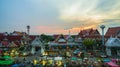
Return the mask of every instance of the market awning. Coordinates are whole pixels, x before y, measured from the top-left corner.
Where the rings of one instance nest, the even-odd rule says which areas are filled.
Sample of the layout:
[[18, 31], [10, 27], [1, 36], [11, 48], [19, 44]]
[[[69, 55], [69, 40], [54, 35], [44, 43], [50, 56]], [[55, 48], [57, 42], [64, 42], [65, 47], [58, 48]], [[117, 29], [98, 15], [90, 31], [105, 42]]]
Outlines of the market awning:
[[106, 62], [106, 64], [112, 67], [119, 67], [119, 65], [115, 64], [117, 63], [111, 62]]
[[109, 62], [112, 61], [108, 58], [105, 58], [101, 61], [105, 62]]
[[71, 60], [76, 61], [78, 59], [76, 57], [72, 57]]
[[4, 58], [8, 59], [12, 57], [8, 56], [4, 56], [3, 58]]

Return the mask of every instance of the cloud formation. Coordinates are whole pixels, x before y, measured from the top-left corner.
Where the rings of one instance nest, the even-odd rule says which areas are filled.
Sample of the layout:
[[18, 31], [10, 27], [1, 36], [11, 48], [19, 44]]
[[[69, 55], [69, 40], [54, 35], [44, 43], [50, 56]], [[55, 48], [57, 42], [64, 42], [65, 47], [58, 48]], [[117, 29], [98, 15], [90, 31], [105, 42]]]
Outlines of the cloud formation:
[[[33, 33], [42, 34], [40, 33], [51, 34], [59, 34], [63, 33], [64, 34], [68, 34], [68, 32], [70, 29], [72, 34], [77, 34], [80, 30], [90, 28], [95, 28], [99, 29], [99, 26], [103, 24], [107, 26], [106, 27], [116, 26], [120, 26], [120, 5], [119, 0], [81, 0], [0, 0], [0, 23], [1, 21], [0, 28], [0, 32], [3, 32], [10, 31], [10, 32], [15, 29], [23, 30], [24, 31], [26, 26], [29, 25], [31, 26], [31, 34]], [[17, 27], [19, 28], [16, 28]]]
[[120, 21], [120, 20], [117, 19], [120, 19], [120, 10], [119, 6], [120, 8], [120, 3], [118, 1], [120, 0], [113, 0], [115, 1], [111, 0], [94, 0], [90, 1], [86, 0], [79, 0], [75, 2], [72, 2], [74, 3], [68, 5], [68, 3], [65, 7], [61, 8], [60, 13], [60, 19], [65, 21], [67, 22], [71, 22], [75, 23], [73, 25], [77, 23], [77, 24], [81, 26], [82, 25], [84, 25], [85, 29], [87, 26], [88, 28], [91, 27], [96, 27], [101, 24], [103, 24], [110, 25], [111, 23], [109, 22], [107, 21], [112, 19], [115, 21], [111, 22], [114, 23], [116, 21]]

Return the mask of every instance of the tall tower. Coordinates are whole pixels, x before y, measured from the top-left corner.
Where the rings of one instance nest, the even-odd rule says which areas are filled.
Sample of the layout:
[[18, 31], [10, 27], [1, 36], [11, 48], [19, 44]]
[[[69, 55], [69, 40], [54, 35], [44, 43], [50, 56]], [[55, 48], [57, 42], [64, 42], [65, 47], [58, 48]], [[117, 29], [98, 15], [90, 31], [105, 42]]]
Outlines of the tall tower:
[[29, 39], [30, 41], [29, 36], [30, 30], [30, 26], [28, 24], [27, 29], [27, 35], [28, 33], [27, 38], [27, 43], [29, 46]]
[[27, 29], [27, 34], [29, 35], [30, 30], [30, 26], [28, 24]]
[[104, 46], [104, 31], [105, 25], [101, 25], [100, 27], [102, 30], [102, 46]]

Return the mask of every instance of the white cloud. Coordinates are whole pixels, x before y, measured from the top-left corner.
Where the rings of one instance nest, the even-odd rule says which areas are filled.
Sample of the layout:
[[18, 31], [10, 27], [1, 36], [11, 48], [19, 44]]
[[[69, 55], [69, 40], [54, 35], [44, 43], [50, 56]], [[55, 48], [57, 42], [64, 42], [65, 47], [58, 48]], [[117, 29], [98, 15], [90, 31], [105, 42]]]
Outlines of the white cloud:
[[[92, 1], [86, 0], [78, 0], [76, 1], [75, 1], [71, 4], [66, 2], [66, 5], [61, 6], [60, 10], [60, 14], [59, 18], [64, 21], [69, 22], [73, 22], [73, 27], [74, 27], [76, 26], [74, 22], [77, 21], [77, 22], [81, 27], [81, 24], [84, 24], [85, 26], [89, 26], [88, 25], [92, 27], [93, 26], [95, 27], [96, 24], [96, 27], [104, 22], [104, 23], [106, 23], [106, 25], [110, 23], [106, 22], [102, 21], [104, 20], [102, 19], [120, 19], [120, 9], [117, 8], [120, 7], [120, 5], [118, 1], [119, 0], [115, 0], [114, 4], [112, 1], [98, 0], [90, 0]], [[108, 12], [107, 10], [108, 8]]]

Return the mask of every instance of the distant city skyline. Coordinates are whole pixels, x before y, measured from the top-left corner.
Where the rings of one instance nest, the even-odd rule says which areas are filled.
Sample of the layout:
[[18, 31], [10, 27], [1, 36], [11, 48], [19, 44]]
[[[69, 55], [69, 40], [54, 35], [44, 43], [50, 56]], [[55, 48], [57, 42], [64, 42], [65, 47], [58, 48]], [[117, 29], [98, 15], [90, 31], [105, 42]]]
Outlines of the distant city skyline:
[[71, 32], [71, 34], [78, 34], [79, 31], [85, 29], [91, 28], [98, 29], [101, 33], [100, 25], [104, 25], [106, 26], [105, 31], [108, 29], [106, 28], [120, 26], [120, 5], [119, 0], [90, 0], [92, 1], [86, 0], [0, 0], [0, 32], [11, 32], [16, 31], [27, 32], [27, 30], [26, 26], [29, 25], [30, 27], [30, 34], [36, 34], [36, 35], [44, 33], [45, 34], [69, 34], [69, 29]]

